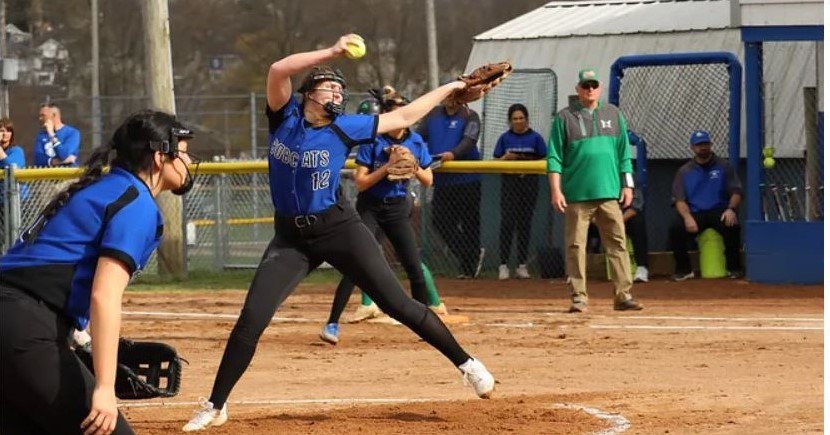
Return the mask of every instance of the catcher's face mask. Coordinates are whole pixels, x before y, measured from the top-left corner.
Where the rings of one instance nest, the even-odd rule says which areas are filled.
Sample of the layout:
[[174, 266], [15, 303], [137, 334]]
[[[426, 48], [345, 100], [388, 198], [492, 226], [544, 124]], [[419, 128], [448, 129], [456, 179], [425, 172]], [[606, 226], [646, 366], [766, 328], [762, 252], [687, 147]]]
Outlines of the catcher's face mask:
[[[198, 173], [198, 168], [201, 160], [193, 154], [178, 148], [180, 141], [185, 141], [194, 137], [193, 133], [190, 129], [174, 127], [170, 131], [170, 135], [168, 140], [157, 142], [150, 142], [150, 149], [158, 151], [172, 158], [181, 160], [185, 167], [186, 175], [185, 179], [179, 187], [171, 190], [171, 193], [181, 196], [185, 194], [191, 190], [193, 186], [195, 177]], [[196, 164], [196, 171], [191, 175], [188, 165], [188, 163]], [[189, 162], [181, 157], [185, 154], [188, 158]]]

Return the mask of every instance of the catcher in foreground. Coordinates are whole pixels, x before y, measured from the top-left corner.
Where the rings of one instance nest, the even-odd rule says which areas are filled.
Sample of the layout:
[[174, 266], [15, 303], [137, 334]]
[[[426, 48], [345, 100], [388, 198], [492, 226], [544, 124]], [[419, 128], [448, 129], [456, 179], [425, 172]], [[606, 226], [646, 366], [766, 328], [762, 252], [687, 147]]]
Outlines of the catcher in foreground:
[[[94, 150], [86, 163], [86, 170], [79, 180], [54, 197], [34, 222], [0, 260], [0, 403], [0, 434], [133, 434], [132, 429], [117, 408], [116, 390], [118, 383], [116, 376], [119, 356], [126, 358], [130, 352], [119, 355], [120, 316], [122, 295], [131, 277], [145, 266], [163, 235], [163, 219], [153, 197], [166, 190], [181, 195], [190, 189], [193, 180], [187, 165], [196, 162], [190, 157], [188, 141], [194, 135], [171, 115], [155, 111], [142, 111], [129, 116], [115, 132], [110, 142]], [[92, 353], [89, 357], [95, 368], [94, 376], [69, 347], [70, 336], [75, 328], [83, 331], [88, 323], [92, 334]], [[173, 395], [179, 384], [172, 380], [169, 391]], [[105, 164], [111, 167], [109, 174], [102, 174]], [[146, 376], [156, 378], [148, 369]]]

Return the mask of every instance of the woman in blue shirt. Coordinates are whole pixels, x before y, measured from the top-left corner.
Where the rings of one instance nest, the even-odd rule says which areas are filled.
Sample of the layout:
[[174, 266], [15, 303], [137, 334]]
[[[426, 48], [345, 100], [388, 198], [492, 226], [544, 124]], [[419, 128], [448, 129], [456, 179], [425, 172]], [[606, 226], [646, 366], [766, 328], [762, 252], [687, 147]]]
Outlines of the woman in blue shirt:
[[[0, 118], [0, 172], [11, 166], [22, 168], [26, 166], [25, 157], [25, 153], [22, 147], [14, 143], [14, 127], [12, 121], [8, 118]], [[0, 180], [0, 252], [5, 242], [5, 221], [6, 217], [5, 212], [1, 209], [6, 199], [6, 194], [3, 182]], [[28, 195], [28, 186], [21, 184], [20, 200], [24, 200]]]
[[[249, 289], [241, 314], [229, 337], [210, 396], [182, 430], [194, 431], [222, 424], [227, 420], [227, 400], [231, 391], [251, 362], [259, 339], [279, 306], [293, 291], [303, 278], [325, 261], [333, 266], [368, 294], [382, 310], [411, 329], [446, 356], [460, 370], [479, 396], [488, 397], [493, 390], [494, 380], [483, 364], [466, 353], [438, 317], [424, 305], [407, 296], [388, 264], [372, 234], [361, 221], [356, 211], [339, 194], [340, 175], [351, 147], [374, 143], [377, 135], [409, 127], [454, 91], [465, 88], [464, 82], [456, 81], [438, 88], [397, 110], [376, 116], [343, 114], [346, 81], [339, 71], [318, 64], [343, 57], [348, 43], [358, 43], [359, 35], [344, 35], [331, 47], [315, 51], [292, 54], [272, 64], [267, 75], [267, 115], [269, 122], [269, 176], [276, 217], [276, 234], [266, 249]], [[294, 98], [291, 77], [311, 67], [298, 90], [302, 97], [301, 102]], [[382, 177], [385, 171], [378, 167], [373, 176]]]
[[[530, 278], [526, 264], [533, 216], [538, 192], [539, 176], [527, 174], [502, 174], [501, 199], [500, 256], [499, 280], [507, 280], [510, 276], [508, 264], [514, 233], [517, 240], [517, 260], [516, 277], [522, 279]], [[493, 153], [494, 158], [504, 160], [537, 160], [545, 158], [547, 153], [547, 145], [541, 135], [529, 127], [528, 109], [523, 105], [516, 103], [508, 108], [508, 118], [511, 128], [499, 137]]]
[[[163, 220], [154, 199], [162, 190], [184, 195], [193, 185], [187, 165], [193, 161], [188, 153], [188, 141], [193, 134], [171, 115], [155, 111], [143, 111], [130, 116], [115, 132], [111, 141], [93, 151], [81, 178], [51, 200], [31, 226], [25, 230], [15, 244], [0, 260], [0, 407], [3, 413], [0, 425], [1, 433], [96, 434], [132, 434], [132, 429], [116, 408], [115, 381], [122, 295], [131, 277], [140, 272], [159, 243], [163, 232]], [[93, 341], [94, 376], [77, 358], [68, 345], [74, 328], [84, 330], [89, 325]], [[103, 173], [105, 164], [112, 168], [108, 174]]]
[[[373, 143], [360, 145], [356, 159], [357, 167], [354, 175], [355, 183], [360, 192], [357, 198], [356, 209], [365, 225], [380, 243], [385, 236], [389, 239], [409, 279], [413, 298], [438, 312], [443, 308], [434, 287], [430, 289], [425, 274], [426, 266], [422, 265], [415, 233], [410, 220], [414, 203], [408, 191], [409, 180], [391, 181], [386, 178], [386, 170], [389, 163], [389, 147], [396, 145], [405, 146], [418, 159], [419, 165], [415, 178], [423, 185], [428, 187], [432, 184], [433, 176], [430, 166], [432, 159], [426, 144], [418, 133], [406, 128], [379, 135]], [[354, 288], [354, 283], [344, 276], [337, 288], [329, 319], [320, 335], [321, 339], [332, 344], [339, 343], [339, 320]], [[396, 110], [407, 105], [409, 101], [390, 86], [384, 86], [382, 94], [377, 94], [378, 104], [369, 107], [377, 107], [378, 111], [364, 114], [376, 115]], [[375, 310], [380, 311], [372, 301]]]

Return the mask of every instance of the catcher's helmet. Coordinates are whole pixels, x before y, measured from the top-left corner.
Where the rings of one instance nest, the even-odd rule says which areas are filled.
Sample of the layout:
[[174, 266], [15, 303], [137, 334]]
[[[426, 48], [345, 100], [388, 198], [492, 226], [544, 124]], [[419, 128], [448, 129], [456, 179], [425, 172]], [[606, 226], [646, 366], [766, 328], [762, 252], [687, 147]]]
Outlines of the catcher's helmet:
[[373, 98], [368, 98], [361, 101], [358, 106], [356, 113], [360, 114], [369, 115], [377, 115], [381, 113], [381, 104], [377, 99]]

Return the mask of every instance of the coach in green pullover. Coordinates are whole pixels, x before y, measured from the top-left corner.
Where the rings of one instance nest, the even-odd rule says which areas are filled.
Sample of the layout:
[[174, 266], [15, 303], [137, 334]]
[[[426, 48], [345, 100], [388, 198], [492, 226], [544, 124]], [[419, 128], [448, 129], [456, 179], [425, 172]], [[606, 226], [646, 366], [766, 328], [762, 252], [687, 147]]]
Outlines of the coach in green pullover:
[[614, 310], [640, 310], [644, 307], [632, 298], [630, 291], [632, 283], [623, 217], [619, 203], [625, 208], [631, 204], [634, 185], [626, 122], [620, 110], [612, 104], [602, 104], [599, 100], [602, 90], [598, 75], [591, 68], [579, 71], [576, 89], [578, 101], [558, 113], [553, 122], [548, 146], [547, 167], [553, 208], [565, 214], [566, 271], [569, 277], [572, 293], [572, 304], [569, 311], [577, 314], [588, 310], [588, 296], [586, 286], [586, 255], [587, 233], [590, 222], [594, 217], [609, 260], [615, 293]]

